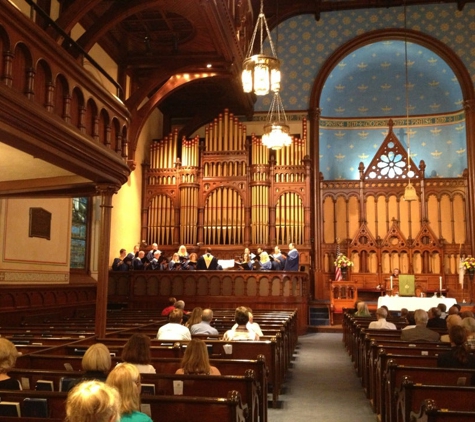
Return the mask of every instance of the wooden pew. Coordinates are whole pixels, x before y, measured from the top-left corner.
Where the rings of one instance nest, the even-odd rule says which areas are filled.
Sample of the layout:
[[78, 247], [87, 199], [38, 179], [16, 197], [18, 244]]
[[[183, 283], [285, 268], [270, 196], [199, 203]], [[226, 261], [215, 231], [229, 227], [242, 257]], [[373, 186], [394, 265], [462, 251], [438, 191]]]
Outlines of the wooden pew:
[[375, 396], [374, 400], [372, 403], [373, 409], [377, 414], [381, 414], [385, 413], [385, 402], [381, 401], [381, 396], [384, 390], [386, 369], [390, 360], [393, 360], [401, 365], [416, 366], [437, 367], [437, 356], [435, 355], [424, 356], [419, 354], [415, 355], [389, 354], [382, 348], [378, 357], [376, 364], [375, 373], [372, 375], [376, 378], [372, 381], [374, 384], [374, 391], [378, 391]]
[[368, 398], [373, 402], [376, 413], [381, 414], [381, 403], [381, 396], [382, 392], [378, 383], [378, 370], [383, 371], [381, 375], [381, 381], [384, 386], [385, 380], [384, 373], [387, 367], [378, 366], [378, 360], [383, 352], [386, 356], [397, 355], [420, 356], [438, 356], [439, 353], [450, 350], [450, 344], [439, 343], [409, 342], [391, 340], [380, 343], [373, 342], [369, 354], [366, 372], [368, 377]]
[[248, 422], [267, 421], [267, 403], [261, 407], [259, 402], [262, 398], [260, 395], [260, 385], [253, 370], [248, 369], [243, 377], [235, 375], [229, 376], [224, 375], [220, 376], [161, 374], [142, 374], [142, 383], [155, 385], [156, 395], [174, 395], [173, 381], [178, 380], [183, 381], [183, 395], [187, 396], [206, 397], [221, 397], [223, 391], [229, 391], [234, 390], [240, 393], [243, 404], [247, 405], [248, 409]]
[[[152, 419], [159, 420], [165, 415], [173, 415], [174, 422], [246, 422], [248, 417], [249, 411], [247, 405], [243, 404], [239, 392], [235, 391], [229, 391], [224, 397], [218, 398], [186, 396], [143, 396], [142, 404], [149, 404], [151, 411]], [[64, 420], [65, 416], [65, 405], [67, 393], [59, 392], [37, 391], [20, 391], [0, 390], [0, 397], [2, 397], [2, 401], [9, 401], [22, 403], [25, 398], [47, 398], [50, 416], [54, 420]], [[32, 418], [11, 418], [18, 422], [31, 422]], [[36, 419], [38, 421], [45, 419]]]
[[[0, 396], [2, 401], [19, 402], [21, 406], [25, 398], [46, 398], [48, 402], [48, 408], [50, 413], [50, 417], [64, 420], [65, 416], [65, 404], [67, 396], [67, 393], [60, 392], [40, 391], [36, 391], [32, 390], [22, 391], [0, 390]], [[19, 422], [22, 418], [14, 418]]]
[[423, 401], [419, 411], [415, 412], [411, 412], [411, 421], [414, 422], [471, 422], [475, 421], [475, 412], [471, 411], [460, 411], [448, 409], [440, 409], [434, 400], [428, 399]]
[[[82, 357], [80, 356], [37, 355], [19, 356], [16, 367], [9, 372], [9, 375], [19, 380], [23, 377], [28, 377], [30, 385], [32, 389], [38, 379], [54, 380], [55, 386], [59, 386], [59, 381], [62, 376], [78, 377], [82, 375], [81, 365]], [[259, 412], [260, 420], [265, 422], [267, 418], [268, 400], [267, 402], [268, 390], [268, 372], [265, 357], [261, 355], [254, 359], [210, 359], [211, 365], [216, 366], [220, 371], [222, 375], [232, 376], [233, 375], [244, 375], [247, 370], [252, 370], [258, 383], [257, 387], [259, 398]], [[181, 365], [181, 358], [153, 358], [151, 363], [159, 374], [166, 374], [173, 375]], [[73, 368], [74, 372], [64, 371], [64, 363], [69, 363]], [[112, 358], [112, 366], [121, 360], [118, 358]], [[143, 378], [154, 374], [142, 374]]]
[[[282, 357], [283, 350], [279, 335], [268, 340], [256, 341], [239, 341], [225, 342], [218, 340], [210, 339], [206, 339], [206, 344], [212, 346], [211, 357], [217, 359], [251, 359], [261, 354], [265, 357], [268, 373], [268, 377], [269, 387], [272, 392], [272, 405], [276, 408], [286, 370]], [[85, 351], [89, 345], [94, 344], [96, 341], [104, 344], [109, 348], [111, 352], [116, 352], [116, 357], [120, 356], [121, 346], [126, 343], [126, 338], [100, 338], [96, 339], [88, 338], [81, 343], [79, 342], [52, 350], [51, 352], [60, 355], [72, 355], [75, 349]], [[182, 357], [184, 353], [184, 347], [189, 341], [169, 341], [153, 340], [151, 348], [152, 360], [156, 357]], [[228, 355], [224, 353], [223, 344], [232, 344], [232, 354]]]
[[395, 361], [389, 360], [385, 376], [385, 389], [382, 401], [385, 405], [385, 412], [381, 414], [381, 422], [396, 422], [397, 404], [395, 394], [401, 387], [404, 380], [408, 378], [417, 383], [428, 385], [461, 385], [470, 386], [475, 384], [475, 369], [460, 369], [414, 366], [398, 365]]
[[470, 411], [475, 412], [475, 387], [434, 385], [416, 384], [407, 377], [403, 382], [401, 387], [397, 392], [397, 422], [410, 422], [410, 418], [411, 412], [418, 412], [424, 399], [430, 399], [434, 400], [443, 408], [450, 408], [454, 410]]
[[[249, 422], [267, 421], [267, 397], [261, 396], [261, 385], [254, 370], [248, 368], [242, 376], [238, 375], [207, 376], [195, 375], [179, 375], [171, 373], [165, 374], [141, 374], [142, 384], [153, 384], [157, 395], [174, 395], [173, 380], [182, 380], [184, 384], [183, 394], [188, 396], [211, 397], [221, 397], [223, 391], [229, 391], [234, 390], [240, 392], [243, 403], [249, 407]], [[36, 383], [40, 380], [52, 382], [54, 390], [59, 392], [62, 379], [80, 378], [84, 372], [73, 372], [62, 370], [13, 369], [9, 372], [10, 376], [21, 381], [24, 391], [35, 390]]]
[[163, 419], [164, 415], [170, 416], [174, 422], [246, 422], [248, 416], [249, 410], [246, 405], [242, 403], [240, 394], [236, 391], [229, 391], [225, 398], [194, 397], [188, 396], [143, 396], [142, 403], [150, 405], [152, 419], [156, 421]]

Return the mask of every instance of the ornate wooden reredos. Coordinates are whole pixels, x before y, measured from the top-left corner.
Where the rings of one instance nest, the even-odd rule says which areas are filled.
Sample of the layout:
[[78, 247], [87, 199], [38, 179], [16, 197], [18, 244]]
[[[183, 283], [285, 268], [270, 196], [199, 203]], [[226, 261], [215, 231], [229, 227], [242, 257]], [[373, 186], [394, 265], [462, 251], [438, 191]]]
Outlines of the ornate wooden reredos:
[[417, 190], [418, 201], [404, 202], [404, 189], [407, 183], [407, 151], [393, 132], [393, 123], [390, 119], [388, 134], [366, 170], [361, 162], [359, 166], [360, 180], [336, 180], [326, 181], [321, 178], [321, 202], [323, 219], [322, 223], [324, 242], [320, 251], [326, 283], [333, 278], [337, 238], [344, 240], [339, 246], [354, 262], [350, 278], [361, 288], [374, 288], [379, 285], [384, 285], [394, 268], [399, 268], [402, 274], [416, 274], [416, 283], [422, 291], [439, 289], [439, 277], [443, 276], [443, 287], [450, 289], [451, 296], [463, 296], [458, 283], [458, 264], [461, 255], [468, 254], [469, 234], [467, 230], [467, 188], [466, 171], [461, 178], [425, 178], [425, 163], [421, 160], [418, 168], [410, 158], [411, 168], [414, 172], [411, 181]]
[[269, 250], [279, 244], [285, 251], [289, 242], [295, 242], [299, 248], [303, 265], [309, 262], [310, 236], [310, 160], [307, 154], [307, 135], [306, 120], [303, 120], [301, 137], [295, 136], [291, 146], [271, 153], [256, 136], [246, 136], [246, 126], [225, 109], [206, 129], [205, 138], [178, 139], [177, 131], [162, 140], [155, 140], [151, 143], [149, 163], [145, 164], [142, 227], [142, 238], [149, 244], [156, 242], [166, 251], [177, 250], [177, 245], [184, 244], [192, 251], [210, 245], [220, 258], [232, 258], [242, 254], [244, 245], [254, 248], [261, 246]]

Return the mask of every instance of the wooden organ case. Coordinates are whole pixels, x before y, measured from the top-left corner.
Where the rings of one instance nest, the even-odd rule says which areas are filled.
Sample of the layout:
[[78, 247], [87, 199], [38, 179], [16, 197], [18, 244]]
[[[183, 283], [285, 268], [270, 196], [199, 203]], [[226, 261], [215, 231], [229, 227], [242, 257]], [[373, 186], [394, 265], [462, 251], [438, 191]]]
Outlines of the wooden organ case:
[[176, 251], [179, 244], [187, 245], [188, 252], [204, 253], [206, 246], [211, 246], [214, 255], [221, 259], [232, 259], [241, 255], [246, 245], [254, 252], [259, 246], [271, 253], [277, 244], [286, 253], [289, 242], [295, 242], [300, 253], [300, 263], [305, 266], [310, 264], [310, 160], [307, 154], [307, 122], [302, 120], [302, 136], [295, 136], [291, 146], [270, 153], [257, 136], [247, 136], [245, 125], [227, 109], [205, 128], [205, 138], [178, 139], [177, 131], [161, 140], [151, 142], [149, 163], [145, 164], [142, 227], [142, 237], [148, 245], [155, 243], [168, 254]]

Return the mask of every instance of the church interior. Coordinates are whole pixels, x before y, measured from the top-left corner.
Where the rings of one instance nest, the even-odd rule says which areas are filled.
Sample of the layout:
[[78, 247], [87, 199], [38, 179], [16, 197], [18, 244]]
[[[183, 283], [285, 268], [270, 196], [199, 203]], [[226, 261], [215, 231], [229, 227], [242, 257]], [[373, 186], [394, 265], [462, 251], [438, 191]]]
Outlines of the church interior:
[[[270, 401], [276, 407], [299, 335], [322, 330], [344, 332], [345, 344], [379, 420], [403, 421], [390, 413], [364, 374], [364, 362], [347, 336], [357, 336], [344, 314], [358, 299], [367, 301], [372, 311], [388, 296], [397, 312], [412, 298], [459, 303], [465, 311], [474, 308], [475, 224], [471, 217], [475, 210], [475, 1], [387, 0], [182, 0], [10, 0], [0, 2], [0, 317], [4, 328], [78, 317], [89, 318], [90, 336], [105, 338], [113, 323], [128, 332], [110, 311], [143, 312], [143, 331], [155, 311], [164, 307], [172, 295], [184, 300], [190, 310], [197, 307], [221, 309], [226, 322], [226, 311], [247, 304], [264, 323], [272, 310], [282, 326], [278, 335], [272, 335], [280, 357], [272, 370]], [[223, 264], [240, 260], [246, 247], [255, 254], [259, 248], [272, 254], [276, 245], [286, 255], [294, 244], [299, 254], [299, 271], [241, 271], [232, 266], [221, 271], [111, 271], [111, 265], [121, 249], [150, 251], [154, 244], [168, 258], [182, 246], [199, 257], [209, 249]], [[267, 422], [262, 405], [252, 417]], [[265, 90], [257, 88], [265, 78]]]

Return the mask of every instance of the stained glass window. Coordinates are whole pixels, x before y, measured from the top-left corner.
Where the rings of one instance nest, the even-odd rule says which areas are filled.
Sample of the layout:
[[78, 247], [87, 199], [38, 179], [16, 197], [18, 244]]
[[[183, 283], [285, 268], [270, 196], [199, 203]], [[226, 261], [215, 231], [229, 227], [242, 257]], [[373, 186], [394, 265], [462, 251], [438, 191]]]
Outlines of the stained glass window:
[[71, 243], [71, 248], [70, 269], [82, 269], [86, 270], [87, 257], [88, 225], [89, 207], [90, 203], [88, 198], [82, 197], [84, 198], [73, 198], [72, 211]]

